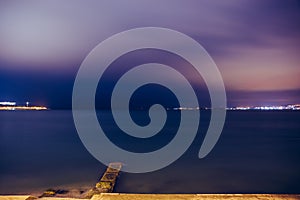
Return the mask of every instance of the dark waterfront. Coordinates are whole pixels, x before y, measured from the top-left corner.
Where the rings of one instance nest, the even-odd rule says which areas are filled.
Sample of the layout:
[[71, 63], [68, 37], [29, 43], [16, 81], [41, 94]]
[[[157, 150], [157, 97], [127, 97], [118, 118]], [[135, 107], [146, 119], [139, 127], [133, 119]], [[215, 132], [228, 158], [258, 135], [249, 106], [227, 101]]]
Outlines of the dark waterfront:
[[[203, 159], [198, 159], [197, 155], [209, 120], [209, 112], [201, 111], [201, 119], [199, 132], [192, 145], [182, 157], [171, 165], [159, 171], [143, 174], [137, 174], [121, 173], [116, 186], [116, 192], [139, 193], [300, 193], [300, 111], [228, 111], [224, 129], [219, 141], [211, 153]], [[88, 188], [93, 186], [106, 168], [88, 153], [78, 137], [73, 121], [71, 111], [46, 111], [38, 112], [34, 111], [0, 112], [0, 194], [9, 194], [41, 192], [49, 188]], [[114, 142], [137, 151], [142, 148], [151, 149], [151, 143], [136, 145], [131, 143], [126, 138], [113, 137], [117, 130], [110, 125], [107, 111], [102, 111], [101, 117], [105, 122]], [[177, 127], [170, 121], [163, 130], [171, 132]], [[146, 112], [139, 111], [135, 112], [136, 119], [144, 120]], [[172, 111], [168, 112], [169, 118], [176, 120], [179, 112]], [[165, 141], [157, 141], [159, 147], [173, 138], [166, 133]]]

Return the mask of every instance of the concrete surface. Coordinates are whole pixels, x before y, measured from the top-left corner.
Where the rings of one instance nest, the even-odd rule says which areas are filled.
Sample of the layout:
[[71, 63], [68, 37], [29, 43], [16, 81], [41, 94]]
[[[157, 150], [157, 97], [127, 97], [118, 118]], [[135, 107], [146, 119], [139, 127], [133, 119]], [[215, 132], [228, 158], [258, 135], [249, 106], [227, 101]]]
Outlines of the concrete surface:
[[[159, 200], [216, 200], [220, 199], [227, 200], [285, 200], [300, 200], [300, 194], [287, 195], [285, 194], [135, 194], [113, 193], [103, 193], [98, 195], [94, 195], [90, 200], [154, 200], [152, 199]], [[27, 195], [20, 196], [14, 195], [10, 195], [6, 196], [0, 196], [0, 200], [31, 200], [35, 199], [48, 200], [76, 200], [76, 198], [65, 198], [49, 197], [37, 198]], [[80, 199], [83, 200], [88, 200], [86, 199]]]
[[35, 198], [29, 195], [1, 195], [0, 198], [0, 200], [30, 200]]
[[109, 193], [103, 193], [105, 194], [98, 195], [94, 195], [91, 200], [154, 200], [152, 199], [159, 200], [215, 200], [219, 199], [234, 200], [246, 200], [244, 199], [251, 200], [280, 200], [284, 199], [291, 200], [298, 200], [300, 199], [300, 195], [282, 195], [260, 194], [131, 194]]

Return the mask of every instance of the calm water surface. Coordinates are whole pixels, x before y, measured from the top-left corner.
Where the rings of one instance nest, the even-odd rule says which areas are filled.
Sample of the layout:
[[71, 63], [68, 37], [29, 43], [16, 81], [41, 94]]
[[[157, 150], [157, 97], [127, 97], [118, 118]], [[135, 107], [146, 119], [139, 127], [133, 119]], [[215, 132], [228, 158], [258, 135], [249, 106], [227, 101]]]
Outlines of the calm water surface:
[[[200, 130], [193, 144], [183, 156], [171, 165], [159, 171], [142, 174], [121, 173], [116, 186], [116, 192], [143, 193], [289, 193], [300, 193], [300, 112], [284, 112], [264, 111], [255, 112], [249, 111], [245, 112], [235, 111], [228, 112], [224, 129], [219, 141], [211, 153], [205, 159], [198, 159], [197, 155], [209, 121], [210, 113], [202, 110], [201, 115]], [[106, 168], [89, 154], [79, 139], [74, 125], [71, 111], [47, 111], [43, 112], [29, 111], [8, 112], [2, 110], [0, 117], [0, 194], [41, 192], [49, 188], [85, 188], [92, 187]], [[132, 151], [140, 152], [160, 148], [171, 140], [177, 128], [178, 112], [168, 112], [169, 120], [163, 131], [169, 132], [153, 141], [135, 141], [120, 134], [118, 129], [111, 123], [111, 117], [107, 111], [102, 111], [98, 117], [109, 132], [110, 139], [117, 144]], [[147, 116], [145, 112], [140, 111], [133, 114], [134, 119], [141, 124], [147, 123]]]

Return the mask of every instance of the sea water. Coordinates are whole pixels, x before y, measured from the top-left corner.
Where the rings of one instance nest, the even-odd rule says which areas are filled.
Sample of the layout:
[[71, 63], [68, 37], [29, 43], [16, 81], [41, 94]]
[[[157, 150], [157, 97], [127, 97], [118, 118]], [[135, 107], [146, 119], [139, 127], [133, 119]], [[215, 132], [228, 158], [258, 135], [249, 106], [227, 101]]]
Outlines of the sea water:
[[[223, 131], [216, 146], [205, 158], [199, 159], [198, 153], [210, 119], [210, 111], [201, 111], [200, 118], [200, 126], [197, 136], [188, 150], [174, 163], [158, 171], [140, 174], [121, 172], [115, 188], [115, 192], [138, 193], [300, 193], [300, 112], [296, 111], [228, 111]], [[86, 150], [77, 133], [70, 110], [52, 110], [48, 111], [0, 111], [0, 194], [15, 194], [41, 192], [50, 188], [91, 188], [99, 179], [106, 167], [97, 160]], [[99, 123], [109, 131], [107, 134], [111, 141], [125, 149], [136, 152], [146, 152], [161, 148], [171, 140], [176, 132], [181, 111], [168, 111], [169, 120], [163, 130], [167, 132], [156, 140], [136, 140], [121, 133], [112, 121], [111, 113], [107, 111], [98, 111]], [[146, 111], [134, 111], [132, 115], [134, 120], [141, 125], [147, 125], [149, 119]], [[182, 111], [186, 112], [198, 112], [196, 111]]]

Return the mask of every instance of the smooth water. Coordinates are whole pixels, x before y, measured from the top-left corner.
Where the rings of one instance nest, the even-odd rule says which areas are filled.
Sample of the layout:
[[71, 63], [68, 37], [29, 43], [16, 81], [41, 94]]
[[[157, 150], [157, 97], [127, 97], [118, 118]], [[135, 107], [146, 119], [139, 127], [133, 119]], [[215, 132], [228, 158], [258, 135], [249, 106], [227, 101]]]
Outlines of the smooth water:
[[[224, 129], [218, 143], [210, 154], [202, 159], [198, 159], [197, 155], [210, 118], [210, 112], [201, 110], [201, 119], [199, 132], [192, 145], [184, 155], [171, 165], [159, 171], [142, 174], [131, 174], [122, 172], [118, 180], [115, 190], [116, 192], [139, 193], [300, 193], [300, 112], [276, 111], [228, 111]], [[0, 194], [43, 192], [47, 188], [88, 188], [93, 186], [104, 171], [106, 167], [90, 155], [81, 142], [75, 128], [72, 116], [72, 111], [30, 111], [0, 112]], [[171, 140], [176, 131], [179, 112], [172, 111], [168, 113], [170, 120], [164, 129], [172, 134], [166, 134], [152, 141], [154, 147], [151, 147], [151, 142], [134, 141], [121, 135], [111, 122], [111, 117], [107, 111], [101, 111], [99, 119], [109, 132], [111, 140], [123, 147], [137, 152], [154, 150], [160, 148]], [[148, 120], [145, 112], [139, 111], [132, 115], [138, 123], [145, 124]]]

